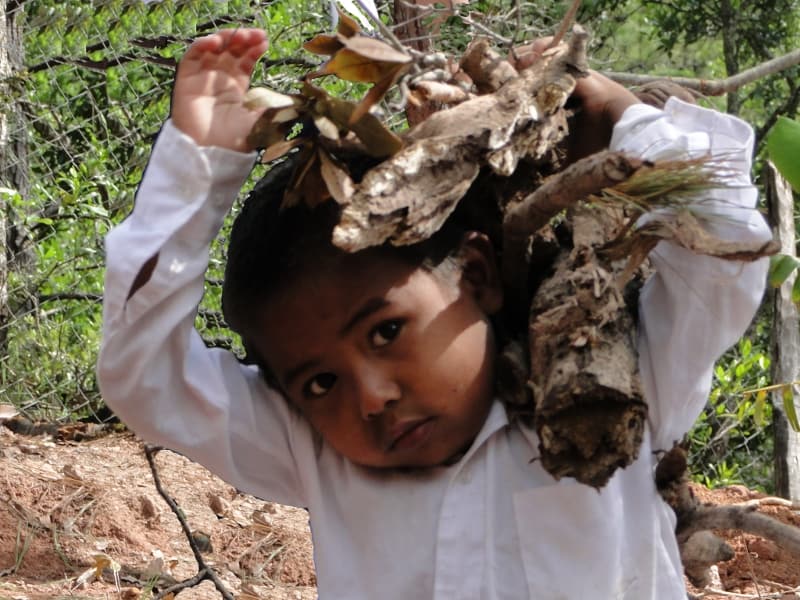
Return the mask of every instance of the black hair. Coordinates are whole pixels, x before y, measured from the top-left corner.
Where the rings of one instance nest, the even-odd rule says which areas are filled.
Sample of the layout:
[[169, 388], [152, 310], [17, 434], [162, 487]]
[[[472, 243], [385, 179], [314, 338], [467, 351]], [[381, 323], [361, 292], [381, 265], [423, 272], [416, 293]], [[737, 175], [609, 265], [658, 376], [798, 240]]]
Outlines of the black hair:
[[[310, 207], [302, 201], [289, 207], [282, 207], [286, 190], [291, 184], [297, 161], [290, 159], [275, 166], [259, 181], [248, 195], [232, 226], [228, 248], [222, 297], [223, 312], [228, 325], [241, 336], [249, 355], [253, 350], [248, 343], [248, 332], [254, 327], [257, 310], [273, 293], [294, 281], [312, 266], [325, 265], [326, 261], [334, 262], [347, 255], [344, 251], [334, 246], [331, 240], [333, 230], [339, 219], [340, 207], [335, 201], [329, 200]], [[434, 271], [455, 261], [449, 260], [457, 253], [464, 230], [455, 223], [448, 223], [430, 239], [418, 244], [399, 247], [385, 247], [386, 254], [412, 264]], [[248, 358], [265, 368], [256, 355]]]

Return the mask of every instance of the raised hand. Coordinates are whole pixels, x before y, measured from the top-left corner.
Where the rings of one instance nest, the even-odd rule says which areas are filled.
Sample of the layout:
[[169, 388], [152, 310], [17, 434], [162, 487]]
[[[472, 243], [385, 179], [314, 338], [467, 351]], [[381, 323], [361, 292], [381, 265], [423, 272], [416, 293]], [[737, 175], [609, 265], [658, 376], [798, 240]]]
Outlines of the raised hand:
[[175, 126], [201, 146], [214, 146], [244, 152], [252, 150], [245, 139], [263, 109], [251, 110], [243, 106], [243, 98], [249, 86], [253, 69], [257, 61], [269, 46], [265, 32], [257, 29], [227, 29], [195, 40], [180, 61], [177, 71], [172, 101], [171, 117]]
[[[575, 90], [566, 106], [575, 112], [569, 123], [570, 132], [566, 141], [567, 157], [567, 164], [606, 148], [609, 144], [613, 128], [624, 112], [629, 106], [641, 102], [631, 91], [593, 70], [589, 70], [587, 76], [577, 78]], [[518, 69], [526, 68], [535, 62], [549, 46], [552, 38], [548, 37], [535, 40], [529, 44], [515, 49], [510, 58], [513, 65]]]

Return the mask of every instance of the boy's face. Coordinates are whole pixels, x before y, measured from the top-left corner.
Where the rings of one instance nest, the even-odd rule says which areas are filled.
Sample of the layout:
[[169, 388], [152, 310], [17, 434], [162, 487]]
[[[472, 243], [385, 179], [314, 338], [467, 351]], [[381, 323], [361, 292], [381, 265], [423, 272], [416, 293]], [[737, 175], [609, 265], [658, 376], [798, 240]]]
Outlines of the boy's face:
[[493, 390], [494, 341], [487, 314], [499, 309], [502, 298], [491, 253], [480, 243], [468, 251], [464, 269], [437, 275], [372, 250], [347, 257], [330, 267], [317, 270], [276, 292], [260, 310], [260, 320], [253, 343], [287, 395], [319, 433], [336, 450], [355, 463], [375, 467], [429, 467], [443, 464], [467, 449], [479, 431], [489, 411]]

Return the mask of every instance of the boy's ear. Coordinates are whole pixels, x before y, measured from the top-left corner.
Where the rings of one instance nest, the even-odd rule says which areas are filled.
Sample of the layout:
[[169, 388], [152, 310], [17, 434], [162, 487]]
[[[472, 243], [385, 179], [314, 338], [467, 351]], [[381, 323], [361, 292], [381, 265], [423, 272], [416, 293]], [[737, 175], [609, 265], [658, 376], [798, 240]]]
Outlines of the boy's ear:
[[472, 295], [482, 310], [488, 315], [496, 314], [503, 306], [503, 287], [492, 243], [485, 234], [475, 231], [464, 233], [458, 255], [461, 266], [460, 284], [462, 288]]

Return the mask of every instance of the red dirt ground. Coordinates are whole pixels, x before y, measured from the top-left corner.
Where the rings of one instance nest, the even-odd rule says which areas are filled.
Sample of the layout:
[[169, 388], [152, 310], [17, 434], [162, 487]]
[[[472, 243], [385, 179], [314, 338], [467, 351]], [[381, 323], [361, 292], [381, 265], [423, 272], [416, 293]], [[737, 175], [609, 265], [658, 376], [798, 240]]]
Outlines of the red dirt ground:
[[[140, 444], [131, 434], [119, 434], [82, 443], [55, 443], [48, 437], [22, 437], [0, 426], [0, 599], [102, 598], [132, 600], [148, 597], [149, 582], [159, 574], [181, 580], [196, 574], [197, 565], [176, 518], [156, 491]], [[209, 536], [212, 549], [203, 556], [229, 590], [242, 600], [305, 600], [317, 598], [310, 537], [305, 511], [264, 502], [239, 493], [201, 467], [165, 450], [156, 457], [164, 486], [176, 500], [191, 526]], [[722, 590], [690, 591], [708, 600], [800, 598], [800, 559], [756, 536], [722, 532], [737, 552], [735, 559], [719, 566]], [[703, 501], [732, 504], [751, 500], [759, 496], [740, 486], [719, 490], [696, 490]], [[221, 598], [209, 581], [180, 593], [181, 600]], [[767, 506], [760, 509], [794, 525], [800, 525], [799, 507]], [[92, 566], [116, 563], [119, 585], [115, 583], [113, 570], [106, 567], [98, 580]]]

